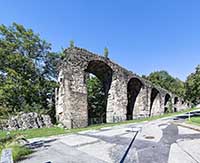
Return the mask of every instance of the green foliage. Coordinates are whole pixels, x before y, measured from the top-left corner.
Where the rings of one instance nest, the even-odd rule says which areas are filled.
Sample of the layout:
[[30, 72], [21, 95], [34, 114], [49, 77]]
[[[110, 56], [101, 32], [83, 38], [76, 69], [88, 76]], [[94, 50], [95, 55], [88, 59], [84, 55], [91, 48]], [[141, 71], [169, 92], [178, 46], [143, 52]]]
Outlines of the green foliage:
[[15, 161], [19, 160], [28, 155], [34, 152], [31, 150], [31, 149], [24, 146], [22, 146], [18, 144], [8, 147], [12, 149], [13, 160]]
[[171, 92], [180, 96], [180, 97], [184, 97], [185, 95], [185, 91], [184, 82], [183, 82], [177, 78], [175, 78], [168, 74], [168, 72], [164, 71], [157, 71], [152, 73], [148, 76], [146, 78], [156, 85], [157, 85]]
[[186, 97], [187, 99], [192, 101], [195, 104], [199, 104], [200, 102], [200, 66], [199, 64], [196, 68], [196, 71], [188, 76], [185, 84], [186, 90]]
[[[16, 130], [10, 131], [10, 135], [11, 137], [15, 137], [17, 135], [23, 135], [25, 139], [29, 139], [39, 137], [46, 137], [54, 135], [63, 134], [64, 134], [66, 130], [62, 128], [54, 127], [50, 127], [52, 128], [39, 128], [35, 129], [21, 130]], [[7, 136], [7, 132], [5, 131], [0, 131], [0, 138], [4, 138], [4, 140]]]
[[171, 98], [170, 98], [168, 102], [167, 103], [167, 109], [166, 113], [173, 113], [174, 111], [173, 110], [173, 106]]
[[200, 117], [191, 117], [190, 121], [189, 122], [189, 118], [187, 122], [192, 124], [199, 125], [200, 127]]
[[15, 161], [16, 161], [25, 156], [32, 153], [32, 151], [28, 148], [21, 145], [20, 146], [20, 142], [24, 141], [27, 142], [27, 141], [24, 137], [23, 135], [15, 135], [11, 136], [11, 135], [7, 133], [7, 136], [0, 139], [0, 154], [1, 152], [4, 148], [10, 148], [12, 149], [13, 159]]
[[145, 79], [147, 79], [146, 75], [142, 75], [141, 77]]
[[87, 80], [87, 84], [88, 100], [88, 104], [89, 118], [102, 117], [100, 118], [105, 119], [106, 99], [106, 97], [104, 91], [103, 85], [100, 80], [96, 77], [92, 76]]
[[24, 111], [34, 111], [38, 109], [54, 109], [54, 89], [57, 85], [55, 81], [58, 74], [56, 67], [60, 60], [61, 55], [50, 51], [51, 49], [51, 44], [48, 43], [40, 38], [39, 35], [34, 33], [33, 30], [24, 28], [23, 26], [15, 23], [13, 23], [12, 26], [7, 27], [3, 25], [0, 26], [0, 106], [9, 110], [13, 112]]
[[70, 48], [74, 48], [74, 41], [72, 40], [70, 40]]
[[109, 51], [107, 47], [105, 47], [104, 50], [104, 57], [107, 58], [108, 58]]
[[2, 121], [8, 118], [11, 112], [12, 111], [7, 108], [0, 106], [0, 123], [1, 125], [1, 121]]

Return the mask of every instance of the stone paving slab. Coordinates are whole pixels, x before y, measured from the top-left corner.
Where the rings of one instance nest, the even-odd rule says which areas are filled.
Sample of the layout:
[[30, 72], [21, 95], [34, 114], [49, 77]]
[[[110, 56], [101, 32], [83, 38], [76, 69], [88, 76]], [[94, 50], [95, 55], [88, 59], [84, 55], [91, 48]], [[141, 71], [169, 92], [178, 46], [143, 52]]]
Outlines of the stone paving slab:
[[119, 135], [126, 134], [128, 129], [129, 130], [131, 129], [129, 128], [119, 128], [121, 129], [117, 129], [102, 131], [97, 133], [93, 133], [90, 135], [94, 135], [105, 136], [111, 137]]
[[92, 133], [90, 134], [94, 133], [98, 133], [100, 131], [98, 130], [87, 130], [85, 131], [81, 131], [77, 133], [80, 134], [89, 134]]
[[176, 123], [176, 125], [190, 129], [195, 130], [199, 132], [200, 132], [200, 126], [186, 123], [185, 122], [183, 123], [174, 122], [175, 125]]
[[200, 140], [198, 139], [194, 139], [196, 140], [192, 140], [182, 141], [178, 142], [178, 144], [182, 149], [183, 150], [191, 156], [198, 162], [200, 162]]
[[180, 134], [200, 134], [200, 132], [197, 131], [189, 128], [181, 127], [183, 126], [178, 126], [179, 135]]
[[97, 138], [93, 138], [88, 136], [86, 136], [75, 134], [71, 134], [73, 135], [68, 135], [59, 140], [61, 142], [67, 145], [74, 147], [76, 147], [89, 144], [95, 143], [99, 141]]
[[[119, 136], [123, 138], [128, 138], [132, 139], [134, 137], [135, 133], [133, 132], [132, 132]], [[137, 137], [138, 140], [139, 138], [140, 132]]]
[[159, 142], [162, 137], [163, 136], [162, 131], [157, 125], [147, 125], [142, 128], [142, 133], [139, 135], [142, 135], [138, 137], [141, 139], [147, 139], [147, 137], [152, 137], [152, 138], [147, 140], [152, 141]]
[[66, 145], [61, 142], [57, 142], [47, 149], [40, 151], [36, 152], [31, 155], [26, 159], [19, 162], [20, 163], [48, 163], [46, 162], [53, 163], [107, 163], [104, 161], [89, 155], [87, 153], [77, 150], [77, 149]]
[[171, 145], [171, 147], [169, 157], [168, 163], [199, 163], [197, 162], [193, 159], [187, 154], [175, 143]]
[[79, 150], [88, 154], [89, 155], [93, 156], [101, 160], [106, 161], [110, 163], [113, 162], [113, 161], [110, 156], [110, 152], [111, 148], [115, 146], [115, 144], [111, 144], [103, 141], [100, 141], [100, 142], [89, 145], [85, 145], [77, 148]]
[[[159, 142], [163, 135], [162, 134], [162, 129], [157, 125], [144, 125], [139, 131], [137, 138], [138, 139], [142, 140], [146, 140], [150, 141]], [[130, 133], [132, 132], [125, 134], [120, 136], [120, 137], [129, 138], [133, 138], [134, 134], [135, 133]], [[137, 128], [133, 128], [133, 132], [135, 129]], [[164, 126], [167, 127], [167, 126], [168, 125]], [[137, 129], [139, 129], [138, 127]], [[149, 140], [148, 138], [149, 136]], [[151, 140], [150, 138], [151, 136]]]

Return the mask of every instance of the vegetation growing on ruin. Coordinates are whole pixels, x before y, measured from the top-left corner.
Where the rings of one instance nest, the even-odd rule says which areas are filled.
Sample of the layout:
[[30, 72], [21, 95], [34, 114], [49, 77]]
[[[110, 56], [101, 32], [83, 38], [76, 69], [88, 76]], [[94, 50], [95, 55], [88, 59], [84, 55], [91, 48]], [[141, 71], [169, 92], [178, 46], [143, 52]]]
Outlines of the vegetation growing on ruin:
[[72, 40], [70, 40], [70, 46], [68, 47], [73, 48], [74, 46], [74, 41]]
[[107, 47], [105, 47], [104, 50], [104, 57], [107, 58], [108, 58], [109, 51]]

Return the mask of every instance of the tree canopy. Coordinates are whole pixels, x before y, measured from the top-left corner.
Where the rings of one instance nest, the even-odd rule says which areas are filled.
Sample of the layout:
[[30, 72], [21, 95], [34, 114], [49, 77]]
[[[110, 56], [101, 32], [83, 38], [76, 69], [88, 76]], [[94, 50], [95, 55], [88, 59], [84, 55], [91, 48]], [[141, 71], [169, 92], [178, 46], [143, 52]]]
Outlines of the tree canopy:
[[51, 51], [51, 44], [46, 42], [45, 40], [41, 39], [39, 35], [34, 33], [32, 29], [26, 29], [24, 26], [14, 23], [10, 26], [0, 25], [0, 105], [12, 111], [20, 111], [42, 109], [49, 109], [53, 107], [54, 103], [54, 89], [57, 85], [55, 79], [57, 76], [56, 66], [60, 59], [60, 55]]
[[190, 74], [187, 78], [185, 85], [186, 89], [186, 98], [191, 101], [195, 104], [199, 104], [200, 102], [200, 66], [199, 64], [196, 68], [195, 72]]
[[177, 78], [172, 77], [167, 71], [157, 71], [150, 74], [150, 75], [146, 77], [149, 80], [154, 84], [159, 86], [171, 92], [180, 96], [180, 97], [184, 97], [185, 95], [185, 91], [184, 82], [183, 82]]

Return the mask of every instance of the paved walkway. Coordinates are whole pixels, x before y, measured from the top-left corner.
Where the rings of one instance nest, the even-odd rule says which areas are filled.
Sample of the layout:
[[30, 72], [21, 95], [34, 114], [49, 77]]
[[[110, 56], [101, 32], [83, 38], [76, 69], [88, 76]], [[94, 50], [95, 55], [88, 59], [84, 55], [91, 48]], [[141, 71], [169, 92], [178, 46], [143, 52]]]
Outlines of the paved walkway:
[[171, 123], [172, 119], [165, 118], [159, 120], [137, 124], [124, 125], [101, 129], [102, 130], [92, 130], [70, 135], [47, 138], [32, 139], [31, 142], [36, 152], [26, 159], [19, 163], [44, 163], [48, 162], [55, 163], [104, 163], [108, 162], [109, 163], [120, 162], [127, 148], [135, 134], [135, 130], [140, 130], [125, 160], [126, 163], [196, 163], [200, 163], [200, 132]]

